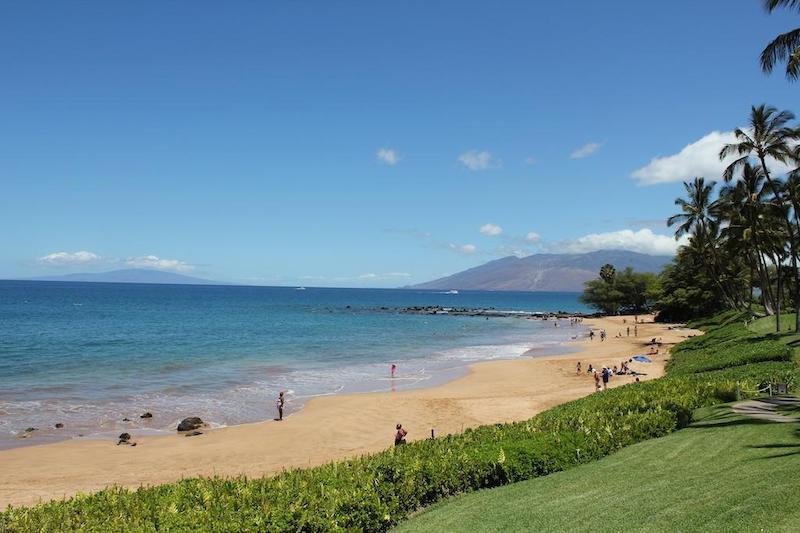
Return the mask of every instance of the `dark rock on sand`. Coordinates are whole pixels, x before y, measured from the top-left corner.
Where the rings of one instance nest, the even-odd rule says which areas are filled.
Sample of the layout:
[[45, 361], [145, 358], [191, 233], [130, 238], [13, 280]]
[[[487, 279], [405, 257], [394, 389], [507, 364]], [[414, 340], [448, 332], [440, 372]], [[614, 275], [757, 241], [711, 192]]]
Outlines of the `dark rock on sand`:
[[24, 430], [25, 433], [30, 433], [34, 431], [37, 431], [38, 429], [33, 427], [29, 427]]
[[125, 432], [125, 433], [120, 434], [118, 438], [119, 438], [118, 445], [121, 444], [128, 444], [131, 438], [131, 436], [129, 433]]
[[123, 418], [122, 421], [124, 422], [128, 422], [132, 421], [130, 419], [126, 417], [127, 418]]
[[139, 417], [143, 419], [149, 418], [152, 418], [153, 416], [150, 412], [146, 412]]
[[56, 423], [54, 427], [57, 429], [59, 429], [64, 428], [64, 424], [62, 423]]
[[177, 428], [178, 431], [190, 431], [195, 430], [203, 426], [204, 424], [201, 418], [197, 417], [188, 417], [181, 421]]

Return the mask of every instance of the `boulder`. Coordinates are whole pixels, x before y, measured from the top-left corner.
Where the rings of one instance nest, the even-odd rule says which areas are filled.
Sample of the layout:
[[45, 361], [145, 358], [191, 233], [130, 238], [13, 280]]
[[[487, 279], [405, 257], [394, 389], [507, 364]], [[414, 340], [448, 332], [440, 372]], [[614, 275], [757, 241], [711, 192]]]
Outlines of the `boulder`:
[[25, 433], [30, 433], [34, 431], [37, 431], [37, 428], [31, 427], [29, 427], [24, 430]]
[[126, 417], [127, 418], [123, 418], [122, 421], [124, 422], [128, 422], [132, 421], [130, 419]]
[[204, 423], [201, 418], [197, 417], [189, 417], [182, 420], [179, 424], [177, 428], [178, 431], [192, 431], [204, 426]]
[[149, 412], [146, 412], [139, 417], [143, 419], [151, 418], [154, 416]]
[[131, 438], [131, 436], [129, 433], [125, 432], [125, 433], [120, 434], [118, 438], [119, 438], [118, 445], [121, 444], [128, 444]]
[[54, 427], [57, 429], [61, 429], [64, 428], [64, 424], [62, 423], [56, 423]]

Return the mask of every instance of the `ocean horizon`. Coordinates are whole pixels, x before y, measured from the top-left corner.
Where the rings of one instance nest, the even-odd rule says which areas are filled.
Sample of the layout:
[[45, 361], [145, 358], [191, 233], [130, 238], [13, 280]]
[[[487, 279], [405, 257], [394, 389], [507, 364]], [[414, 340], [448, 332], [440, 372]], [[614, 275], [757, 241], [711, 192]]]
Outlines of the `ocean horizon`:
[[[307, 288], [234, 285], [180, 285], [31, 281], [0, 281], [0, 449], [72, 438], [110, 438], [126, 430], [144, 434], [172, 433], [182, 417], [198, 416], [215, 427], [273, 419], [278, 391], [288, 391], [287, 414], [298, 411], [310, 397], [345, 393], [393, 391], [439, 384], [464, 374], [469, 364], [485, 360], [527, 357], [565, 351], [563, 343], [581, 331], [564, 320], [557, 328], [553, 322], [506, 317], [447, 316], [400, 313], [405, 307], [434, 306], [532, 312], [588, 312], [576, 293], [464, 291], [454, 294], [443, 291], [408, 289]], [[398, 364], [397, 378], [390, 379], [390, 364]], [[21, 439], [29, 427], [38, 428]], [[148, 411], [153, 418], [139, 418]]]

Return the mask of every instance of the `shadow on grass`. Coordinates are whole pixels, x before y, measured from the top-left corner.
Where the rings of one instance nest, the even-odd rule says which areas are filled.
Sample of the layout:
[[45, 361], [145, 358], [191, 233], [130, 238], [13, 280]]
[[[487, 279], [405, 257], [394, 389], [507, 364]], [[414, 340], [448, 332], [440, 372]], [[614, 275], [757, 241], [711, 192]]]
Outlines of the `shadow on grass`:
[[708, 409], [699, 414], [698, 418], [689, 425], [686, 429], [704, 429], [745, 425], [757, 425], [771, 423], [768, 421], [746, 417], [737, 414], [732, 411], [729, 405], [719, 405]]

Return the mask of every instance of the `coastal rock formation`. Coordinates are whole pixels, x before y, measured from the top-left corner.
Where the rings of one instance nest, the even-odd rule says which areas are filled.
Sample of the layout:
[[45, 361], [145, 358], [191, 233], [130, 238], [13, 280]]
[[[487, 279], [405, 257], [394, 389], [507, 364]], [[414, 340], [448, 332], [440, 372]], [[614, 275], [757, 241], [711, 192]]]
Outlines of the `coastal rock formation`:
[[179, 424], [177, 428], [178, 431], [192, 431], [204, 426], [204, 423], [201, 418], [197, 417], [189, 417], [182, 420]]
[[125, 433], [120, 434], [118, 438], [118, 445], [122, 444], [126, 444], [130, 442], [131, 436], [129, 433], [125, 432]]
[[57, 423], [53, 426], [57, 429], [61, 429], [64, 428], [64, 424], [62, 423]]
[[152, 418], [153, 416], [150, 412], [146, 412], [139, 417], [143, 419], [149, 418]]

